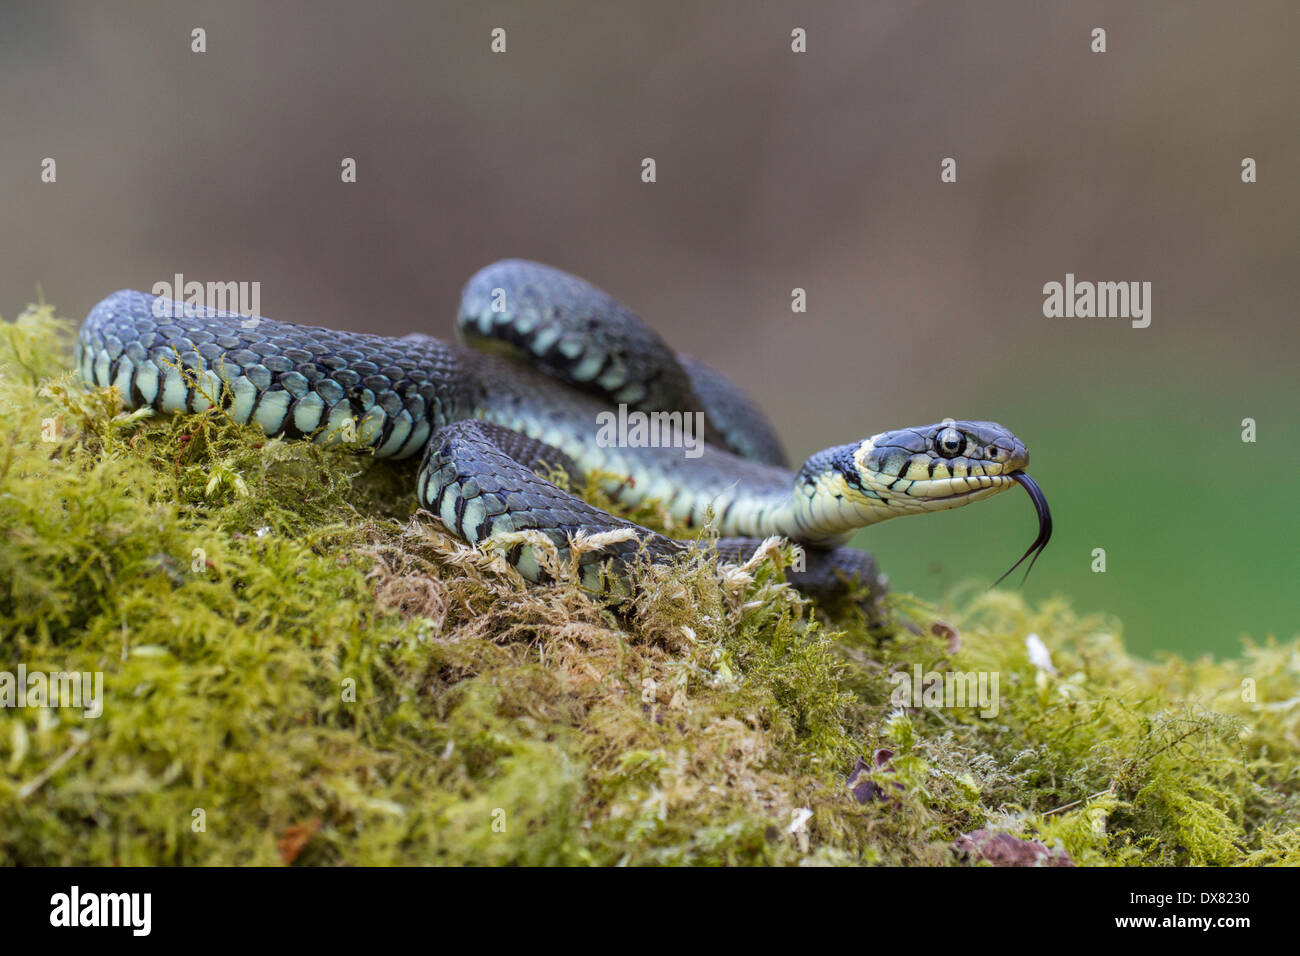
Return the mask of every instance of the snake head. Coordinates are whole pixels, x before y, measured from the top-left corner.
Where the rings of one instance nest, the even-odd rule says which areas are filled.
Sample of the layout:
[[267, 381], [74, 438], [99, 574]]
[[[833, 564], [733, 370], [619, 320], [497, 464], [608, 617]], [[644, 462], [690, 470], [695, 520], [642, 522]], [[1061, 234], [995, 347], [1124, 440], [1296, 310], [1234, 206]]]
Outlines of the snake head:
[[899, 514], [943, 510], [986, 498], [1017, 483], [1012, 474], [1025, 471], [1029, 457], [1025, 446], [1013, 433], [996, 423], [980, 421], [947, 421], [936, 424], [885, 432], [863, 441], [853, 452], [852, 472], [865, 494], [891, 500]]
[[896, 515], [949, 509], [987, 498], [1017, 484], [1025, 488], [1035, 506], [1039, 522], [1038, 536], [1028, 550], [995, 584], [999, 583], [1032, 554], [1025, 578], [1052, 535], [1052, 519], [1044, 493], [1025, 471], [1030, 457], [1023, 443], [1005, 427], [989, 421], [947, 421], [937, 424], [882, 433], [860, 443], [853, 452], [851, 466], [844, 468], [846, 479], [866, 497], [875, 499]]

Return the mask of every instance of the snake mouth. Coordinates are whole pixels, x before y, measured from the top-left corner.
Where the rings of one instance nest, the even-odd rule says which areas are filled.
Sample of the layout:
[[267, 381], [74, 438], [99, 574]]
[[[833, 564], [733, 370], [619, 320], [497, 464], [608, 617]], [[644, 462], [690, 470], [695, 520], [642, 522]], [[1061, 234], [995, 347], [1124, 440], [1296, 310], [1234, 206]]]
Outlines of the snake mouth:
[[1038, 557], [1050, 541], [1053, 529], [1051, 513], [1045, 496], [1039, 485], [1024, 471], [1015, 471], [1007, 476], [1025, 488], [1035, 506], [1039, 524], [1038, 534], [1033, 542], [1025, 552], [991, 587], [996, 587], [1029, 557], [1030, 562], [1020, 583], [1023, 586]]
[[[1015, 480], [1013, 472], [978, 476], [961, 476], [949, 479], [920, 480], [911, 482], [903, 493], [908, 499], [921, 504], [925, 510], [951, 508], [966, 504], [968, 499], [978, 500], [1008, 489]], [[956, 482], [983, 482], [959, 491], [951, 490]]]

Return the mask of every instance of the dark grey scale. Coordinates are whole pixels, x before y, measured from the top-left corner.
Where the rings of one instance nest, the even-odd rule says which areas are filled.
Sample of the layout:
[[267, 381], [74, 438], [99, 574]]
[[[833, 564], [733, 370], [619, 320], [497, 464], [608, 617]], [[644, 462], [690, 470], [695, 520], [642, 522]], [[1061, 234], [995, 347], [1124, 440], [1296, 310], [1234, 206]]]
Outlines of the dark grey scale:
[[251, 350], [243, 346], [243, 343], [236, 339], [236, 346], [227, 348], [227, 359], [243, 367], [248, 367], [253, 365], [260, 364], [260, 356]]
[[855, 487], [861, 487], [854, 465], [854, 455], [858, 447], [858, 444], [845, 444], [825, 449], [810, 456], [798, 472], [797, 481], [815, 483], [818, 476], [828, 471], [834, 470], [838, 472]]
[[342, 399], [345, 394], [345, 388], [332, 377], [326, 377], [315, 381], [315, 392], [324, 401], [327, 406], [331, 406]]
[[930, 444], [929, 437], [911, 428], [887, 433], [887, 439], [881, 441], [875, 445], [874, 451], [883, 455], [902, 452], [909, 454], [916, 454], [925, 452]]

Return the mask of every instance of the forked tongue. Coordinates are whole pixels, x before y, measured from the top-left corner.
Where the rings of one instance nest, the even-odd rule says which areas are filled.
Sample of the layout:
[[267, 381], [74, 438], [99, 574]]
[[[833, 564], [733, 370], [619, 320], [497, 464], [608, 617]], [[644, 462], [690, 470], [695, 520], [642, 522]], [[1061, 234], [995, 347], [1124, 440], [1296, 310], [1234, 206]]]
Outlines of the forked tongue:
[[1039, 555], [1045, 548], [1050, 540], [1053, 528], [1050, 510], [1043, 491], [1026, 472], [1014, 472], [1010, 476], [1019, 484], [1025, 488], [1035, 506], [1039, 523], [1039, 528], [1037, 536], [1032, 544], [1010, 569], [1001, 576], [991, 587], [996, 587], [1028, 558], [1032, 557], [1020, 584], [1023, 585]]

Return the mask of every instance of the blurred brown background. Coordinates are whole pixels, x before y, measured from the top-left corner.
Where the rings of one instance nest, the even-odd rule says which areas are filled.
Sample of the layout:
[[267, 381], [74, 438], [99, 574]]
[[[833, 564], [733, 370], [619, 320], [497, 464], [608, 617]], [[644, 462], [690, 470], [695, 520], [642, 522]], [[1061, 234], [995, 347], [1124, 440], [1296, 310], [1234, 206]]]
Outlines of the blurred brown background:
[[[74, 319], [109, 291], [171, 279], [260, 281], [262, 313], [275, 318], [369, 331], [449, 335], [460, 286], [475, 269], [505, 255], [539, 259], [579, 273], [623, 299], [678, 346], [733, 374], [767, 407], [795, 456], [884, 429], [954, 417], [998, 419], [1024, 437], [1057, 516], [1058, 535], [1024, 590], [1032, 598], [1063, 592], [1082, 608], [1116, 613], [1134, 647], [1232, 650], [1239, 635], [1295, 632], [1300, 432], [1295, 425], [1300, 184], [1300, 5], [1291, 2], [941, 3], [7, 3], [0, 10], [0, 205], [5, 213], [0, 314], [11, 319], [38, 290]], [[966, 510], [882, 525], [861, 535], [900, 585], [937, 601], [958, 581], [991, 582], [1032, 539], [1032, 509], [1018, 492]], [[1044, 319], [1042, 286], [1070, 272], [1082, 279], [1151, 281], [1153, 323], [1141, 331], [1118, 319]], [[341, 158], [356, 157], [359, 182], [340, 183]], [[939, 182], [940, 159], [957, 159], [958, 183]], [[807, 289], [809, 313], [791, 314], [790, 290]], [[1259, 443], [1240, 442], [1242, 418], [1259, 421]], [[1244, 156], [1258, 160], [1259, 183], [1240, 182]], [[507, 53], [490, 53], [491, 28], [507, 29]], [[807, 29], [808, 53], [791, 53], [790, 30]], [[656, 158], [658, 183], [641, 183], [641, 158]], [[1107, 548], [1107, 574], [1089, 572], [1094, 547]], [[40, 182], [42, 158], [57, 159], [58, 183]], [[1092, 28], [1106, 28], [1108, 53], [1090, 52]], [[193, 27], [207, 30], [207, 53], [189, 51]]]

